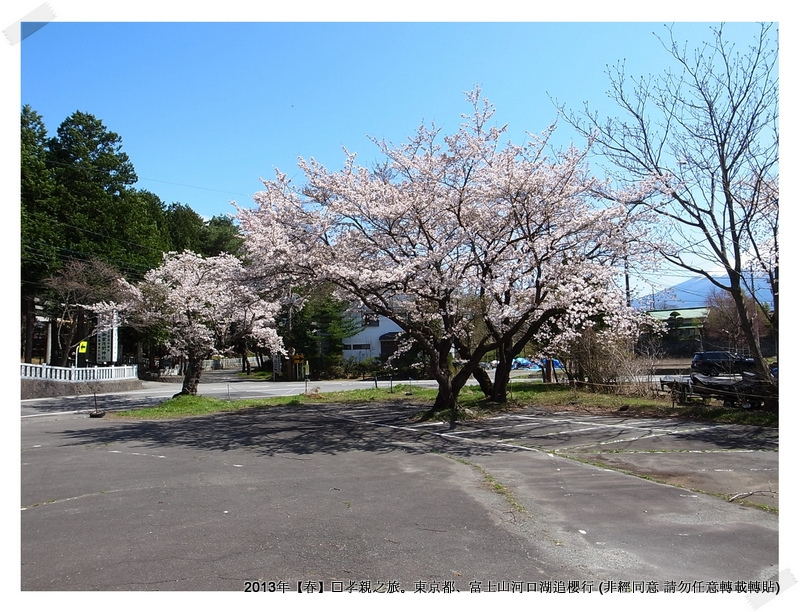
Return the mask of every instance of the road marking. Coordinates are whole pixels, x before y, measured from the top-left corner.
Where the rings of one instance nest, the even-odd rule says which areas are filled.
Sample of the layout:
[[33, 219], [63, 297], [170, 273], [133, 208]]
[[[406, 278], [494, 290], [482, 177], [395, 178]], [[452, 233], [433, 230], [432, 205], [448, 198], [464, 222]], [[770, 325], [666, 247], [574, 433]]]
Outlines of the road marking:
[[[339, 418], [351, 422], [407, 431], [432, 434], [441, 437], [472, 444], [493, 445], [539, 452], [550, 455], [555, 451], [539, 449], [533, 446], [525, 446], [511, 443], [500, 440], [475, 440], [468, 437], [472, 433], [517, 427], [526, 425], [537, 426], [549, 421], [549, 424], [570, 423], [589, 426], [581, 429], [553, 432], [531, 432], [531, 437], [543, 437], [568, 434], [612, 428], [634, 430], [642, 430], [651, 432], [645, 435], [570, 446], [559, 447], [555, 452], [636, 441], [645, 439], [677, 434], [700, 432], [714, 428], [709, 426], [691, 427], [684, 429], [666, 429], [638, 426], [627, 424], [615, 424], [558, 418], [549, 418], [541, 416], [529, 417], [522, 415], [510, 415], [496, 418], [516, 418], [537, 419], [539, 423], [530, 423], [510, 425], [506, 427], [485, 428], [480, 430], [468, 430], [456, 432], [444, 432], [426, 431], [421, 428], [436, 425], [443, 425], [443, 422], [431, 423], [421, 423], [414, 426], [400, 426], [378, 421], [344, 417], [335, 414], [333, 418]], [[354, 416], [357, 411], [370, 411], [366, 408], [361, 409], [352, 409], [347, 411]]]
[[489, 432], [499, 430], [511, 428], [524, 427], [528, 427], [533, 424], [527, 423], [523, 423], [521, 424], [507, 425], [505, 426], [493, 427], [471, 430], [466, 430], [460, 433], [463, 435], [469, 435], [477, 433], [485, 432]]
[[367, 421], [339, 416], [334, 417], [346, 421], [355, 423], [372, 425], [374, 426], [426, 434], [440, 437], [453, 439], [463, 443], [498, 446], [518, 449], [552, 455], [546, 451], [537, 448], [518, 445], [492, 440], [473, 440], [461, 437], [458, 433], [442, 432], [434, 432], [422, 430], [418, 427], [391, 425], [391, 424], [374, 421]]
[[93, 410], [87, 409], [82, 410], [68, 411], [62, 411], [51, 413], [46, 413], [26, 415], [22, 415], [21, 418], [48, 417], [55, 417], [63, 415], [77, 414], [81, 414], [93, 412]]
[[166, 456], [141, 453], [133, 452], [126, 452], [115, 450], [110, 450], [109, 453], [130, 455], [150, 457], [159, 458], [166, 458]]

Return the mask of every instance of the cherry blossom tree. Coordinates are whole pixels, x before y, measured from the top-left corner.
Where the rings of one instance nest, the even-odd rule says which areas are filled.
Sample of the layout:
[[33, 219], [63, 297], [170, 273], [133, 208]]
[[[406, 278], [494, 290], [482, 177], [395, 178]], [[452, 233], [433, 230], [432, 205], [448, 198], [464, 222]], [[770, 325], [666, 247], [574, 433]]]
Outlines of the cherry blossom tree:
[[[507, 145], [482, 168], [483, 174], [478, 177], [484, 191], [477, 201], [473, 226], [464, 228], [466, 240], [477, 261], [471, 272], [482, 320], [496, 346], [498, 362], [493, 383], [482, 382], [483, 391], [494, 401], [504, 402], [513, 360], [532, 340], [546, 354], [548, 337], [542, 333], [552, 319], [568, 321], [572, 329], [580, 329], [583, 322], [604, 312], [617, 313], [618, 323], [635, 317], [617, 283], [620, 278], [620, 265], [629, 258], [643, 262], [647, 254], [630, 236], [639, 231], [645, 211], [633, 214], [618, 203], [601, 207], [593, 194], [609, 191], [588, 173], [584, 152], [572, 147], [552, 160], [545, 152], [553, 131], [552, 127], [540, 136], [532, 136], [527, 146]], [[468, 352], [457, 339], [456, 346], [463, 359]]]
[[[543, 348], [542, 357], [559, 359], [565, 367], [569, 380], [604, 386], [611, 383], [636, 383], [635, 377], [639, 375], [636, 366], [636, 356], [631, 347], [645, 334], [660, 336], [667, 327], [642, 311], [635, 311], [627, 307], [621, 296], [603, 292], [596, 294], [606, 299], [604, 303], [598, 303], [593, 295], [589, 304], [575, 303], [556, 316], [550, 318], [540, 329], [534, 339], [535, 344]], [[598, 276], [594, 281], [603, 283], [602, 276]]]
[[133, 285], [120, 278], [120, 297], [116, 300], [94, 304], [91, 308], [98, 316], [98, 332], [103, 330], [103, 321], [111, 320], [113, 312], [118, 312], [122, 323], [138, 329], [160, 328], [166, 336], [169, 355], [185, 357], [187, 364], [181, 394], [197, 394], [203, 361], [214, 353], [231, 351], [242, 337], [252, 338], [273, 351], [282, 351], [282, 343], [272, 324], [279, 305], [268, 297], [270, 286], [261, 281], [257, 282], [240, 260], [228, 253], [206, 258], [189, 251], [166, 253], [161, 266], [148, 272], [142, 281]]
[[[602, 294], [620, 293], [614, 282], [592, 283], [602, 271], [604, 281], [624, 239], [619, 224], [626, 212], [614, 206], [599, 208], [589, 200], [596, 185], [586, 169], [585, 153], [573, 148], [561, 153], [547, 154], [552, 127], [523, 146], [499, 143], [507, 128], [490, 125], [495, 109], [475, 90], [467, 94], [472, 110], [456, 133], [444, 136], [439, 128], [422, 126], [400, 147], [373, 139], [385, 160], [370, 169], [356, 165], [356, 155], [347, 151], [343, 170], [331, 172], [314, 160], [298, 162], [306, 182], [298, 187], [281, 172], [254, 197], [256, 209], [239, 208], [238, 215], [251, 261], [259, 262], [265, 276], [285, 275], [287, 281], [328, 282], [341, 294], [394, 321], [428, 356], [430, 372], [440, 387], [431, 413], [448, 408], [455, 419], [459, 391], [473, 374], [480, 376], [479, 362], [491, 351], [499, 350], [505, 367], [495, 384], [481, 376], [483, 390], [503, 400], [513, 354], [530, 339], [548, 318], [584, 303], [590, 310], [603, 303]], [[451, 366], [454, 354], [464, 363], [458, 369]]]

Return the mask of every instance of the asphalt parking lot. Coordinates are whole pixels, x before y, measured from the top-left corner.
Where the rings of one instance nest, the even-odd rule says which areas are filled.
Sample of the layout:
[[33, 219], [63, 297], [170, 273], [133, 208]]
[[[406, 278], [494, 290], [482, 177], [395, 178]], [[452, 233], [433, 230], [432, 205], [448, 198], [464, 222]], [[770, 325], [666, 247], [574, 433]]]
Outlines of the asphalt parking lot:
[[158, 422], [91, 419], [85, 414], [53, 414], [22, 421], [22, 590], [244, 590], [249, 582], [288, 590], [354, 588], [378, 590], [489, 590], [503, 584], [525, 589], [564, 580], [598, 589], [603, 580], [660, 586], [676, 582], [768, 581], [778, 575], [778, 518], [776, 513], [726, 500], [734, 495], [762, 491], [742, 499], [778, 508], [778, 431], [675, 421], [589, 415], [528, 409], [469, 424], [417, 423], [410, 417], [420, 408], [398, 404], [297, 406]]

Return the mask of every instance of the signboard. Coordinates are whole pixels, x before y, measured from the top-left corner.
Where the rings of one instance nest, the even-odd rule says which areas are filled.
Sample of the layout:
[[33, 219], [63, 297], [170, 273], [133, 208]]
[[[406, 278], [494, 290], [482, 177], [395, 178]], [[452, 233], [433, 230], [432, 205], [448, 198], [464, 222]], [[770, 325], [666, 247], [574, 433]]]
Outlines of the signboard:
[[113, 318], [112, 328], [101, 332], [97, 333], [97, 352], [96, 361], [99, 363], [113, 363], [118, 361], [118, 350], [119, 342], [118, 335], [117, 316], [115, 311]]

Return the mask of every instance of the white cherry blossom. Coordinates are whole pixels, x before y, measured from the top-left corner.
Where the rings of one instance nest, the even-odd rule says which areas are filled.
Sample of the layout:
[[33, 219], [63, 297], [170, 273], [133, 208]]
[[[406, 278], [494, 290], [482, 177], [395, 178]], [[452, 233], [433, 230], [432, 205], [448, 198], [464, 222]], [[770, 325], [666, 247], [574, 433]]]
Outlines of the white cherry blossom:
[[165, 335], [169, 354], [187, 358], [187, 367], [181, 394], [196, 394], [201, 371], [202, 360], [209, 358], [215, 351], [223, 353], [229, 350], [240, 337], [252, 337], [272, 351], [282, 351], [282, 343], [272, 323], [280, 305], [264, 296], [267, 285], [254, 281], [254, 277], [236, 257], [226, 254], [205, 258], [189, 251], [181, 253], [166, 253], [161, 266], [148, 272], [142, 281], [134, 284], [120, 279], [121, 297], [118, 301], [96, 304], [91, 307], [98, 315], [98, 320], [110, 320], [109, 313], [116, 311], [120, 314], [123, 323], [139, 329], [162, 329]]
[[[547, 154], [552, 127], [523, 146], [501, 143], [506, 128], [491, 126], [494, 110], [476, 90], [467, 95], [474, 110], [455, 133], [443, 136], [435, 126], [423, 126], [400, 146], [374, 140], [386, 161], [370, 169], [356, 165], [356, 155], [346, 151], [343, 169], [332, 172], [314, 160], [299, 160], [305, 183], [299, 186], [280, 173], [254, 196], [255, 208], [239, 208], [238, 215], [251, 259], [265, 276], [329, 283], [345, 296], [396, 322], [427, 353], [431, 373], [440, 385], [434, 409], [450, 408], [454, 415], [458, 392], [472, 374], [480, 375], [479, 363], [490, 350], [499, 352], [501, 365], [496, 383], [502, 401], [513, 356], [555, 317], [575, 329], [607, 309], [617, 312], [623, 295], [614, 281], [623, 256], [635, 256], [624, 228], [633, 221], [624, 207], [593, 198], [599, 187], [587, 168], [586, 151], [572, 147], [561, 153]], [[450, 365], [452, 351], [467, 363], [453, 374]]]

